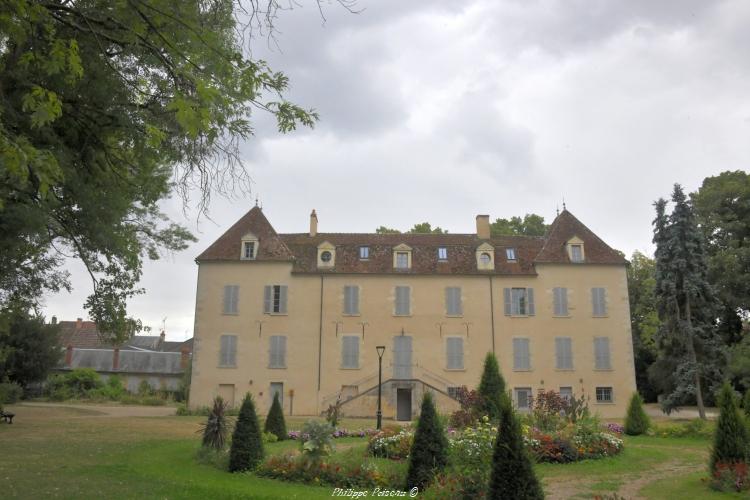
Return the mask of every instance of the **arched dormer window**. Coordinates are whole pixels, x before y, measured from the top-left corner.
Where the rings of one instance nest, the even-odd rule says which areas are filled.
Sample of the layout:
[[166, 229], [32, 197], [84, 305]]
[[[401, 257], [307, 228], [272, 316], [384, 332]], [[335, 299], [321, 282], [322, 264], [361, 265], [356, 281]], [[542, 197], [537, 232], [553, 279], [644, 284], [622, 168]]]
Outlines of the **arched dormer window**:
[[241, 238], [241, 254], [240, 256], [241, 260], [255, 260], [257, 256], [258, 250], [259, 241], [257, 237], [252, 233], [248, 233]]
[[582, 240], [576, 236], [575, 236], [566, 242], [566, 248], [569, 259], [572, 263], [581, 263], [585, 262], [585, 257], [584, 244]]
[[411, 269], [412, 265], [412, 248], [407, 245], [402, 243], [393, 248], [393, 268], [397, 270], [404, 270]]
[[495, 255], [494, 247], [488, 243], [484, 242], [476, 250], [477, 269], [481, 271], [491, 271], [495, 269], [494, 255]]
[[332, 268], [335, 264], [335, 246], [328, 241], [324, 241], [318, 245], [317, 252], [317, 268]]

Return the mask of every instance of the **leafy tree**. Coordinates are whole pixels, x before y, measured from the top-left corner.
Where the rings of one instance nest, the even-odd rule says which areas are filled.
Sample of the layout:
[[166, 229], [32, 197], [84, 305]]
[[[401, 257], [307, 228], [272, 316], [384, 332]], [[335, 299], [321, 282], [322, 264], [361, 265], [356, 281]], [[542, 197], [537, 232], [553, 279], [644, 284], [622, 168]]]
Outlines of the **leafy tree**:
[[447, 464], [448, 444], [446, 435], [435, 408], [432, 396], [429, 392], [425, 392], [422, 403], [420, 415], [409, 456], [409, 464], [407, 476], [407, 490], [417, 486], [421, 492], [431, 483], [436, 473], [442, 471]]
[[232, 437], [229, 462], [229, 472], [240, 472], [253, 469], [260, 463], [264, 456], [264, 451], [261, 432], [252, 395], [248, 392], [243, 400]]
[[438, 227], [433, 228], [429, 222], [424, 222], [420, 223], [414, 225], [409, 231], [409, 233], [428, 234], [445, 234], [449, 232]]
[[513, 410], [508, 396], [503, 394], [502, 399], [498, 435], [495, 441], [488, 498], [497, 500], [510, 498], [525, 500], [544, 499], [543, 489], [534, 472], [531, 458], [524, 446], [520, 424]]
[[744, 395], [743, 402], [742, 406], [747, 419], [750, 423], [750, 389], [747, 389]]
[[269, 432], [275, 435], [280, 440], [284, 440], [288, 437], [282, 408], [278, 397], [278, 393], [276, 393], [272, 404], [266, 419], [264, 427], [264, 432]]
[[381, 225], [377, 228], [376, 228], [375, 232], [378, 234], [399, 234], [402, 232], [396, 229], [386, 227]]
[[730, 378], [740, 386], [750, 390], [750, 335], [745, 335], [741, 342], [733, 346], [730, 350], [730, 358], [727, 373]]
[[544, 218], [536, 214], [527, 214], [523, 218], [516, 216], [506, 219], [497, 218], [491, 225], [491, 236], [511, 236], [515, 235], [524, 236], [544, 236], [549, 226], [544, 223]]
[[748, 429], [738, 408], [734, 392], [729, 383], [724, 383], [719, 396], [720, 412], [714, 436], [714, 443], [709, 464], [711, 472], [715, 472], [717, 464], [726, 464], [746, 462], [750, 439], [748, 435]]
[[[243, 42], [249, 31], [275, 19], [279, 2], [241, 4], [226, 0], [212, 2], [155, 0], [65, 2], [57, 1], [10, 0], [0, 3], [0, 310], [15, 299], [34, 304], [44, 291], [70, 287], [63, 256], [69, 254], [83, 261], [91, 277], [94, 289], [85, 306], [100, 328], [117, 344], [140, 328], [140, 323], [127, 315], [126, 302], [141, 291], [137, 286], [144, 258], [157, 259], [162, 252], [182, 250], [195, 238], [183, 227], [169, 221], [159, 210], [159, 203], [176, 190], [185, 199], [193, 188], [200, 192], [199, 207], [205, 211], [211, 193], [238, 185], [247, 190], [250, 184], [239, 154], [239, 144], [252, 134], [251, 114], [256, 108], [273, 114], [282, 133], [301, 125], [312, 126], [318, 116], [283, 99], [289, 80], [263, 62], [243, 56]], [[248, 15], [251, 20], [247, 25], [238, 24], [236, 14]]]
[[224, 401], [221, 396], [216, 396], [206, 422], [204, 423], [199, 431], [202, 435], [202, 447], [211, 448], [217, 450], [223, 450], [225, 446], [229, 428], [229, 423], [226, 414], [228, 403]]
[[721, 368], [725, 362], [724, 354], [717, 336], [714, 322], [716, 306], [713, 290], [707, 279], [703, 238], [697, 227], [691, 206], [687, 200], [680, 185], [676, 184], [672, 196], [674, 207], [670, 215], [665, 214], [666, 200], [660, 199], [655, 204], [657, 214], [654, 223], [654, 234], [656, 270], [656, 297], [659, 316], [662, 323], [657, 336], [660, 357], [652, 368], [656, 372], [669, 373], [670, 387], [662, 402], [663, 409], [669, 412], [685, 402], [689, 397], [694, 396], [701, 419], [706, 419], [703, 399], [704, 383], [715, 386], [721, 378]]
[[505, 383], [504, 379], [501, 375], [497, 359], [493, 353], [488, 352], [485, 358], [483, 371], [478, 391], [481, 401], [480, 405], [483, 414], [488, 416], [493, 421], [497, 421], [500, 417], [502, 405], [502, 400], [505, 395]]
[[742, 325], [740, 317], [750, 312], [750, 289], [747, 285], [750, 280], [750, 173], [739, 171], [724, 171], [717, 176], [706, 178], [697, 192], [691, 195], [697, 221], [707, 243], [708, 269], [709, 280], [714, 284], [722, 307], [719, 329], [728, 344], [735, 344], [741, 339]]
[[643, 407], [643, 402], [641, 397], [636, 391], [632, 396], [628, 407], [624, 424], [625, 433], [629, 435], [640, 435], [645, 433], [650, 426], [650, 420]]
[[659, 322], [655, 298], [655, 261], [637, 250], [632, 255], [627, 271], [628, 287], [630, 302], [631, 326], [635, 360], [636, 383], [639, 391], [645, 401], [654, 402], [658, 394], [657, 388], [649, 381], [648, 370], [656, 358], [656, 352], [655, 337], [659, 327]]
[[41, 316], [31, 316], [27, 311], [15, 310], [8, 313], [7, 328], [0, 332], [0, 349], [4, 354], [0, 359], [0, 380], [8, 379], [24, 386], [30, 383], [42, 381], [46, 379], [50, 371], [60, 360], [62, 353], [58, 341], [59, 326], [47, 324]]

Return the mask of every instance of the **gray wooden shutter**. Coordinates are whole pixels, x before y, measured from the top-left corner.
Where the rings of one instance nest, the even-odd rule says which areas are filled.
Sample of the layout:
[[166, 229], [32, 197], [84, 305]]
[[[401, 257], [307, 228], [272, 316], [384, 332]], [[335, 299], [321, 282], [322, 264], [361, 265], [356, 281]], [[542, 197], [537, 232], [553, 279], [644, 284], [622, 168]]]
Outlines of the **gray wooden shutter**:
[[599, 316], [599, 307], [598, 302], [599, 298], [598, 293], [598, 288], [592, 288], [591, 290], [592, 304], [592, 315], [595, 316]]
[[606, 292], [606, 288], [600, 288], [599, 290], [600, 300], [599, 298], [600, 310], [600, 315], [602, 316], [606, 316], [607, 314]]
[[447, 369], [463, 369], [464, 365], [463, 360], [463, 338], [450, 337], [446, 339], [447, 361]]
[[273, 312], [273, 286], [264, 286], [264, 313], [269, 313]]
[[237, 336], [233, 335], [228, 336], [228, 340], [227, 366], [236, 366], [237, 337]]
[[446, 299], [446, 311], [447, 315], [462, 315], [461, 306], [461, 288], [457, 287], [446, 287], [445, 291]]
[[527, 288], [527, 313], [530, 317], [531, 316], [535, 315], [535, 310], [534, 297], [533, 288]]
[[560, 295], [561, 311], [561, 315], [566, 316], [568, 315], [568, 305], [567, 292], [567, 288], [560, 288]]
[[227, 357], [228, 347], [227, 349], [228, 336], [222, 335], [220, 338], [220, 342], [219, 365], [222, 366], [227, 366]]
[[609, 345], [609, 337], [597, 337], [594, 339], [595, 355], [595, 368], [604, 370], [611, 369]]
[[230, 308], [229, 312], [234, 314], [238, 314], [238, 305], [239, 285], [234, 285], [229, 287], [230, 291]]
[[510, 288], [505, 288], [503, 289], [504, 301], [504, 313], [507, 317], [511, 315], [511, 292]]
[[571, 339], [568, 337], [558, 337], [555, 339], [556, 353], [556, 359], [557, 369], [573, 369], [572, 360], [572, 348]]
[[231, 285], [225, 285], [223, 291], [223, 304], [222, 313], [226, 314], [230, 313], [231, 307]]
[[281, 314], [287, 314], [287, 308], [288, 286], [282, 285], [278, 288], [280, 288], [279, 311], [277, 311]]
[[358, 295], [359, 287], [357, 286], [344, 286], [344, 314], [352, 315], [359, 314], [359, 299]]
[[410, 315], [410, 298], [409, 294], [410, 288], [405, 286], [396, 286], [396, 315]]
[[561, 311], [560, 288], [556, 287], [553, 290], [553, 313], [556, 317], [562, 315]]
[[519, 370], [526, 370], [530, 369], [529, 348], [529, 339], [523, 338], [513, 338], [514, 369]]

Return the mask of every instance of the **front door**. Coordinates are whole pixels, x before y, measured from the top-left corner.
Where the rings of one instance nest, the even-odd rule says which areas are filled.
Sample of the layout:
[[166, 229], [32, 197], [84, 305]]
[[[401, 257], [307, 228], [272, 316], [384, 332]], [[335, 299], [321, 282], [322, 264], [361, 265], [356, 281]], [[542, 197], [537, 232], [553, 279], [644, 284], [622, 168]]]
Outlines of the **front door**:
[[412, 378], [412, 337], [402, 335], [394, 337], [394, 348], [393, 379], [408, 379]]
[[411, 404], [412, 400], [411, 393], [411, 389], [405, 389], [397, 388], [397, 421], [410, 421], [412, 413]]

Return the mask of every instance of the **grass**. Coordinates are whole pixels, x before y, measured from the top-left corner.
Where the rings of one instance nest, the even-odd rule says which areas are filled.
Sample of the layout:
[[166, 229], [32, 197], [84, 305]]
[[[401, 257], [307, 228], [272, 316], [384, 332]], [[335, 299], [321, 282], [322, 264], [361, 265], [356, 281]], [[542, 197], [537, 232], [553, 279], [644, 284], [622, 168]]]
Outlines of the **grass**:
[[[0, 477], [3, 498], [272, 498], [331, 498], [332, 488], [282, 482], [258, 477], [251, 474], [228, 474], [208, 465], [200, 465], [195, 458], [199, 445], [198, 425], [205, 417], [106, 417], [93, 405], [84, 409], [64, 407], [35, 407], [19, 405], [11, 408], [17, 416], [14, 425], [0, 425], [0, 445], [4, 458], [0, 463]], [[711, 492], [703, 481], [710, 442], [706, 439], [658, 437], [625, 437], [625, 450], [617, 457], [561, 465], [541, 464], [536, 467], [550, 498], [585, 498], [617, 492], [628, 499], [638, 496], [656, 499], [677, 498], [741, 498], [737, 496]], [[334, 460], [355, 460], [364, 453], [365, 440], [358, 438], [335, 439], [337, 451]], [[293, 440], [267, 444], [268, 454], [277, 454], [297, 449], [298, 443]], [[344, 419], [339, 426], [354, 429], [375, 427], [373, 419]], [[286, 420], [289, 429], [299, 429], [307, 418], [291, 417]], [[403, 470], [405, 464], [380, 459], [377, 466]]]

